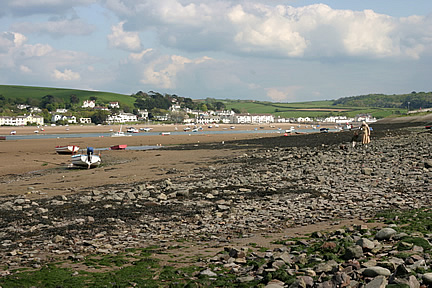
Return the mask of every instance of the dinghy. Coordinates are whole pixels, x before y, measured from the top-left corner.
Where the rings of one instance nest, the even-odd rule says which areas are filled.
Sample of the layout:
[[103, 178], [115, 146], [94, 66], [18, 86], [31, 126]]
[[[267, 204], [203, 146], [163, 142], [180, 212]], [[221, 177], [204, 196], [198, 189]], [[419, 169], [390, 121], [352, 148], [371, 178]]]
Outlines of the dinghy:
[[88, 147], [87, 150], [87, 155], [83, 154], [81, 154], [73, 155], [71, 160], [73, 165], [77, 167], [86, 168], [88, 169], [98, 167], [101, 163], [101, 159], [99, 155], [93, 155], [94, 151], [93, 147]]
[[72, 145], [68, 145], [66, 146], [57, 146], [55, 147], [55, 151], [59, 154], [74, 154], [79, 151], [79, 146]]

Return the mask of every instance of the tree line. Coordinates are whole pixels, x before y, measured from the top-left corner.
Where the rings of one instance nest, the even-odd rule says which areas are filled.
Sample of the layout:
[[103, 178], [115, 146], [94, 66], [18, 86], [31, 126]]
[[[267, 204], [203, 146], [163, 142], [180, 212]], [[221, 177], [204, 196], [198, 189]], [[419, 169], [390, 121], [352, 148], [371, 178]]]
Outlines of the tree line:
[[337, 106], [354, 107], [365, 107], [388, 108], [412, 109], [431, 108], [432, 106], [432, 92], [416, 92], [414, 91], [409, 94], [392, 95], [376, 94], [371, 94], [358, 96], [346, 97], [338, 99], [333, 102], [333, 105]]

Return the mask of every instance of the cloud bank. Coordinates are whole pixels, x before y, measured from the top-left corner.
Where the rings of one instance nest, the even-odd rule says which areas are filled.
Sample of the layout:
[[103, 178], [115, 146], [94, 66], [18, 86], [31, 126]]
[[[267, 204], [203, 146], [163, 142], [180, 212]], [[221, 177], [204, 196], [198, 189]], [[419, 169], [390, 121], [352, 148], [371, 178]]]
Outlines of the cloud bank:
[[[66, 82], [79, 88], [88, 88], [126, 93], [141, 90], [160, 90], [196, 98], [205, 97], [294, 101], [324, 98], [329, 99], [355, 94], [380, 92], [387, 93], [427, 89], [429, 84], [426, 75], [432, 62], [432, 13], [399, 17], [375, 12], [373, 8], [364, 10], [336, 9], [322, 3], [296, 7], [280, 4], [276, 1], [204, 1], [168, 0], [5, 0], [0, 15], [0, 20], [10, 24], [0, 32], [0, 79], [5, 83], [30, 83], [34, 85], [62, 85]], [[59, 44], [68, 41], [69, 47]]]

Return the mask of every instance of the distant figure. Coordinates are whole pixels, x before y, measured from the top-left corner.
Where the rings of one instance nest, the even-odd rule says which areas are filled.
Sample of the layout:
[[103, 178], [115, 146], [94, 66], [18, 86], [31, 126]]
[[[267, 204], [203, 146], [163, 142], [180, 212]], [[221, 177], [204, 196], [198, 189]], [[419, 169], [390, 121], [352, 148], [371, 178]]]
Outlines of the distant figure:
[[365, 145], [366, 148], [368, 143], [369, 144], [371, 142], [370, 137], [370, 132], [371, 130], [368, 124], [364, 121], [363, 121], [361, 126], [360, 129], [362, 133], [362, 144]]
[[372, 129], [369, 126], [365, 121], [363, 121], [361, 126], [358, 129], [354, 130], [354, 134], [351, 141], [352, 141], [352, 145], [353, 149], [355, 147], [357, 142], [361, 142], [367, 149], [367, 144], [369, 144], [371, 140], [370, 139], [370, 133]]
[[94, 148], [92, 147], [87, 147], [87, 158], [89, 163], [91, 163], [91, 157], [94, 152]]

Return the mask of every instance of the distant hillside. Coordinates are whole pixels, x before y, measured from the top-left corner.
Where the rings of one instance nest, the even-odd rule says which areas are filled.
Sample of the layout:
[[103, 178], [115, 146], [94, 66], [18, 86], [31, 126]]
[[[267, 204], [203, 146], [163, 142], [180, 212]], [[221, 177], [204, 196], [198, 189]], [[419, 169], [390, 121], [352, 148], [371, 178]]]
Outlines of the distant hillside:
[[[245, 113], [272, 114], [277, 117], [289, 118], [306, 117], [325, 117], [335, 115], [343, 115], [349, 117], [353, 117], [359, 114], [370, 114], [377, 118], [382, 118], [406, 114], [409, 109], [432, 108], [432, 92], [413, 92], [409, 94], [393, 95], [374, 94], [349, 97], [345, 97], [335, 100], [287, 103], [282, 103], [248, 100], [219, 100], [211, 98], [196, 100], [175, 95], [163, 94], [151, 91], [146, 93], [140, 91], [132, 95], [126, 95], [107, 92], [58, 88], [4, 85], [0, 85], [0, 103], [8, 104], [9, 110], [18, 103], [25, 103], [31, 106], [43, 103], [48, 104], [47, 99], [54, 102], [51, 108], [63, 108], [72, 102], [76, 108], [85, 100], [96, 99], [96, 105], [103, 105], [115, 101], [120, 102], [120, 106], [130, 111], [135, 108], [146, 109], [153, 114], [165, 113], [173, 101], [184, 107], [194, 110], [208, 111], [206, 109], [223, 110], [232, 110], [238, 113]], [[8, 99], [15, 99], [9, 102]]]
[[129, 95], [125, 95], [121, 94], [106, 92], [95, 91], [58, 88], [39, 87], [25, 86], [0, 85], [0, 95], [6, 98], [18, 99], [23, 100], [18, 102], [24, 103], [30, 98], [41, 100], [44, 96], [49, 95], [59, 98], [63, 99], [65, 102], [69, 101], [70, 95], [76, 95], [82, 104], [82, 101], [90, 99], [90, 97], [95, 97], [102, 102], [107, 103], [117, 101], [121, 104], [127, 105], [132, 107], [136, 99]]
[[391, 95], [377, 94], [373, 94], [340, 98], [340, 99], [334, 101], [333, 105], [336, 106], [366, 107], [391, 108], [408, 109], [432, 108], [432, 92], [416, 92], [414, 91], [409, 94]]

